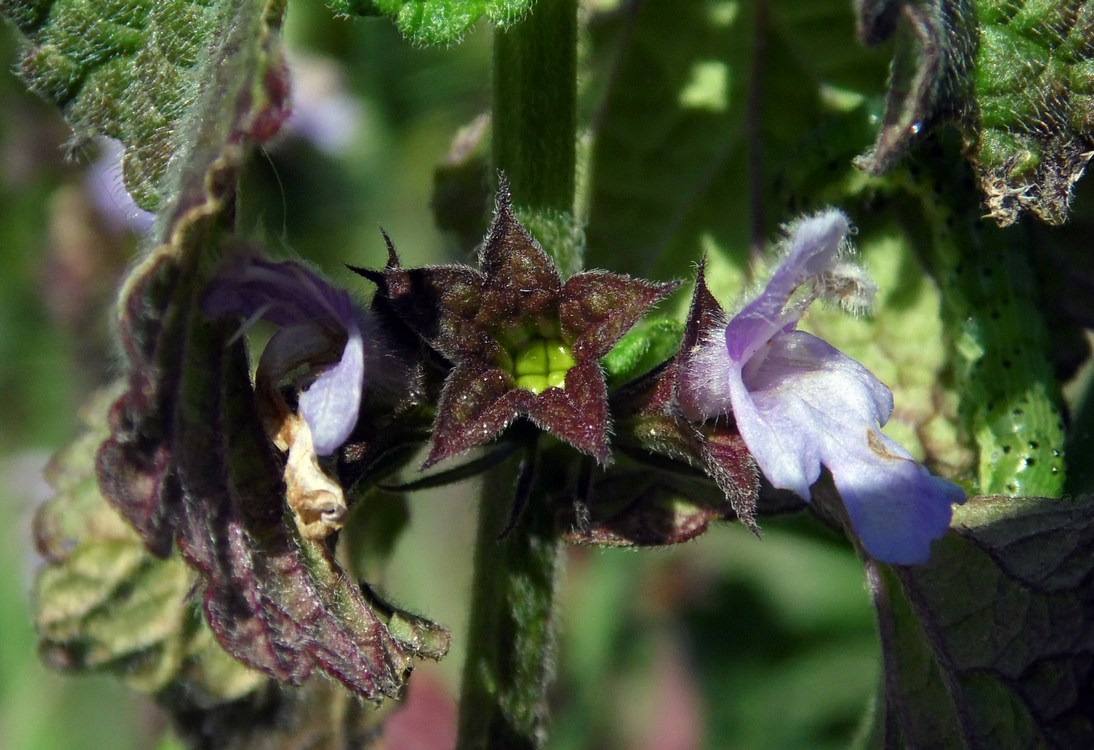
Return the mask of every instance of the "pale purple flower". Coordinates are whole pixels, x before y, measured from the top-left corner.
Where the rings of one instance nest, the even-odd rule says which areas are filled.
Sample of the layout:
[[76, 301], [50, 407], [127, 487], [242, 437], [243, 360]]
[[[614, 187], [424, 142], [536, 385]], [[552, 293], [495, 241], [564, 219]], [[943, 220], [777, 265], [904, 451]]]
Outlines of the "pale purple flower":
[[354, 305], [348, 293], [330, 286], [325, 280], [302, 265], [294, 262], [274, 262], [248, 255], [220, 273], [212, 283], [203, 300], [203, 309], [209, 316], [238, 315], [247, 319], [245, 327], [262, 318], [280, 327], [266, 345], [258, 366], [259, 378], [275, 385], [292, 373], [303, 370], [305, 379], [300, 384], [298, 407], [311, 430], [316, 454], [329, 456], [348, 438], [356, 424], [366, 375], [366, 343], [361, 327], [370, 325], [368, 315]]
[[294, 54], [290, 59], [290, 67], [293, 75], [292, 112], [288, 121], [289, 131], [302, 137], [328, 156], [338, 156], [349, 151], [365, 126], [366, 114], [362, 103], [347, 91], [342, 70], [336, 63], [326, 58]]
[[854, 531], [868, 554], [881, 561], [897, 564], [923, 563], [929, 558], [931, 542], [946, 533], [952, 514], [951, 504], [965, 501], [960, 487], [933, 475], [880, 430], [893, 411], [892, 392], [868, 370], [821, 339], [795, 328], [808, 306], [819, 297], [833, 300], [853, 309], [867, 307], [875, 289], [861, 268], [845, 258], [849, 225], [846, 215], [833, 209], [802, 220], [793, 227], [786, 252], [766, 287], [724, 326], [712, 331], [691, 356], [679, 398], [689, 417], [700, 419], [732, 412], [741, 435], [765, 477], [777, 488], [790, 490], [807, 499], [824, 466], [831, 472]]
[[137, 206], [124, 186], [122, 170], [123, 146], [120, 141], [109, 138], [97, 138], [100, 154], [90, 166], [84, 178], [84, 187], [95, 209], [113, 232], [129, 231], [142, 236], [149, 234], [156, 215]]

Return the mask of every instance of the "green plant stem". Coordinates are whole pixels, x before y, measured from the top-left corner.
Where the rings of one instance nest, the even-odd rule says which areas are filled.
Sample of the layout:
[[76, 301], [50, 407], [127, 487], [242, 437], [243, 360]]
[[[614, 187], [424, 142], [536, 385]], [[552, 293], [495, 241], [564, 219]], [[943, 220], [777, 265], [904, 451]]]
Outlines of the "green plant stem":
[[[459, 750], [542, 748], [546, 738], [547, 692], [553, 675], [555, 644], [553, 607], [559, 566], [560, 541], [548, 490], [540, 479], [551, 472], [535, 471], [526, 504], [516, 525], [499, 539], [512, 511], [515, 482], [512, 471], [503, 466], [488, 475], [483, 486], [476, 544], [468, 650], [464, 671], [459, 721]], [[495, 34], [494, 61], [493, 144], [495, 166], [508, 177], [515, 212], [567, 277], [582, 268], [582, 246], [573, 219], [576, 154], [576, 84], [577, 0], [541, 0], [528, 18]], [[539, 460], [531, 450], [526, 460]]]
[[576, 272], [582, 267], [582, 246], [573, 219], [575, 189], [577, 13], [577, 0], [541, 0], [527, 18], [507, 29], [496, 31], [494, 43], [493, 110], [493, 153], [495, 167], [507, 175], [517, 216], [551, 255], [564, 277]]
[[514, 486], [512, 472], [502, 470], [489, 473], [483, 487], [474, 562], [473, 595], [467, 660], [464, 667], [460, 712], [458, 750], [517, 750], [542, 747], [546, 738], [547, 692], [554, 670], [555, 639], [553, 611], [560, 547], [554, 513], [539, 485], [534, 485], [526, 507], [516, 527], [499, 540], [512, 507]]

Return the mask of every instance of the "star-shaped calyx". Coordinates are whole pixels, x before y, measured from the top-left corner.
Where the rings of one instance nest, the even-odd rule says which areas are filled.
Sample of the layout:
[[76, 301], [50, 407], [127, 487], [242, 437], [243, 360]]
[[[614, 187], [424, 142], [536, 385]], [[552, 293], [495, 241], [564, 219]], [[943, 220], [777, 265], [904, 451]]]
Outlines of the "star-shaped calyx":
[[494, 219], [481, 250], [478, 269], [463, 265], [447, 265], [405, 270], [389, 241], [389, 263], [383, 271], [352, 269], [379, 285], [376, 305], [389, 310], [453, 365], [445, 380], [437, 411], [430, 451], [423, 468], [494, 439], [520, 415], [606, 466], [609, 462], [607, 385], [599, 361], [632, 325], [676, 284], [658, 284], [600, 271], [579, 272], [564, 283], [550, 257], [514, 216], [507, 184], [501, 182]]

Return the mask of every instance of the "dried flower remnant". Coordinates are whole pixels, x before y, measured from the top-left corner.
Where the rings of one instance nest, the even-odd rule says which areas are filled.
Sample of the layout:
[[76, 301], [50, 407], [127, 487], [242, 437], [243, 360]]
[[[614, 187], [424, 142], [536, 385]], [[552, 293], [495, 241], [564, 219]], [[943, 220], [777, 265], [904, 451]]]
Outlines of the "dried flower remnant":
[[[341, 486], [322, 471], [317, 457], [332, 454], [347, 439], [356, 424], [366, 373], [366, 342], [361, 328], [369, 326], [368, 314], [356, 308], [345, 291], [335, 289], [318, 275], [295, 262], [272, 262], [249, 254], [224, 270], [212, 283], [203, 300], [203, 310], [212, 317], [233, 314], [246, 317], [245, 327], [261, 318], [280, 326], [263, 350], [256, 373], [256, 398], [268, 435], [278, 448], [287, 453], [285, 472], [288, 503], [295, 513], [301, 533], [308, 539], [322, 538], [340, 527], [347, 509]], [[280, 390], [286, 379], [298, 388], [298, 409], [293, 411]]]
[[426, 467], [490, 441], [520, 416], [605, 465], [609, 463], [607, 386], [599, 361], [651, 306], [674, 287], [599, 271], [580, 272], [563, 283], [552, 260], [513, 215], [507, 184], [501, 182], [494, 220], [481, 250], [478, 269], [458, 264], [404, 270], [392, 246], [385, 270], [352, 269], [379, 285], [377, 304], [389, 310], [453, 365], [441, 394]]
[[805, 218], [792, 226], [784, 256], [763, 291], [728, 321], [712, 327], [690, 354], [680, 395], [683, 407], [692, 418], [703, 419], [731, 413], [743, 438], [765, 477], [777, 488], [791, 490], [808, 500], [811, 486], [820, 476], [822, 465], [829, 470], [842, 499], [853, 530], [867, 553], [877, 560], [897, 564], [921, 564], [929, 559], [931, 542], [948, 529], [954, 503], [964, 502], [962, 489], [931, 474], [904, 449], [879, 431], [893, 411], [892, 392], [862, 365], [815, 336], [795, 328], [809, 305], [818, 298], [833, 300], [854, 311], [867, 308], [875, 289], [861, 268], [847, 259], [848, 218], [834, 209]]

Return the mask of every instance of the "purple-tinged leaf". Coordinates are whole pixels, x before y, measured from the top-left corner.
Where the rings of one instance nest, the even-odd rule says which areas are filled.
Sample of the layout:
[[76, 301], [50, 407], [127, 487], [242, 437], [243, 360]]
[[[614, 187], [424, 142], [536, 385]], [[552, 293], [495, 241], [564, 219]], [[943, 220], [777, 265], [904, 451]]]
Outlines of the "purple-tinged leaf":
[[134, 524], [157, 553], [168, 554], [172, 534], [186, 561], [200, 573], [206, 619], [219, 644], [235, 658], [280, 681], [299, 685], [318, 669], [328, 672], [359, 696], [372, 701], [399, 693], [414, 656], [440, 657], [447, 638], [434, 627], [369, 597], [339, 568], [326, 544], [299, 536], [291, 516], [282, 475], [284, 467], [261, 422], [242, 341], [231, 343], [233, 331], [228, 323], [212, 323], [199, 309], [200, 298], [215, 269], [214, 260], [230, 246], [223, 237], [231, 218], [237, 178], [246, 154], [246, 138], [266, 135], [284, 113], [286, 88], [278, 84], [283, 71], [276, 34], [283, 3], [231, 0], [210, 9], [221, 15], [201, 76], [197, 99], [157, 225], [155, 240], [161, 243], [132, 273], [122, 293], [119, 326], [129, 365], [128, 390], [113, 409], [113, 433], [98, 453], [98, 474], [105, 494]]
[[[245, 353], [240, 342], [225, 348], [229, 329], [222, 325], [194, 331], [187, 347], [208, 365], [193, 380], [191, 421], [180, 425], [181, 440], [176, 448], [179, 476], [185, 495], [183, 520], [177, 537], [185, 557], [203, 573], [205, 614], [222, 647], [246, 663], [290, 684], [300, 684], [318, 667], [370, 701], [398, 694], [418, 648], [395, 638], [358, 586], [337, 566], [325, 542], [305, 539], [286, 516], [285, 491], [278, 461], [261, 425], [249, 385]], [[443, 637], [425, 655], [439, 658], [447, 644]]]
[[178, 397], [186, 366], [183, 343], [199, 281], [199, 267], [215, 243], [210, 240], [230, 203], [237, 175], [246, 151], [244, 138], [256, 120], [285, 104], [275, 97], [281, 88], [270, 89], [260, 83], [280, 60], [277, 31], [283, 6], [275, 2], [231, 0], [209, 9], [221, 16], [210, 33], [208, 61], [189, 72], [203, 95], [197, 99], [198, 110], [175, 135], [170, 156], [178, 166], [163, 183], [161, 213], [151, 241], [160, 243], [130, 274], [121, 294], [118, 324], [122, 346], [128, 360], [128, 390], [117, 402], [111, 415], [112, 433], [99, 451], [98, 471], [104, 494], [137, 529], [152, 551], [162, 556], [167, 555], [179, 505], [179, 491], [172, 464], [171, 448]]
[[108, 432], [107, 415], [117, 389], [97, 394], [81, 411], [82, 431], [52, 459], [45, 475], [56, 493], [35, 515], [35, 542], [45, 560], [36, 577], [34, 603], [41, 658], [48, 666], [68, 672], [106, 672], [140, 691], [157, 694], [164, 704], [179, 710], [202, 710], [238, 700], [269, 683], [267, 678], [228, 656], [214, 641], [190, 595], [198, 575], [177, 554], [163, 560], [151, 555], [134, 529], [103, 497], [95, 480], [95, 449]]
[[567, 528], [566, 537], [570, 543], [614, 547], [639, 547], [664, 546], [688, 541], [704, 533], [712, 522], [727, 518], [728, 508], [711, 492], [701, 487], [697, 481], [689, 481], [649, 471], [618, 472], [594, 484], [589, 497], [581, 499], [578, 509], [581, 515], [561, 519]]

